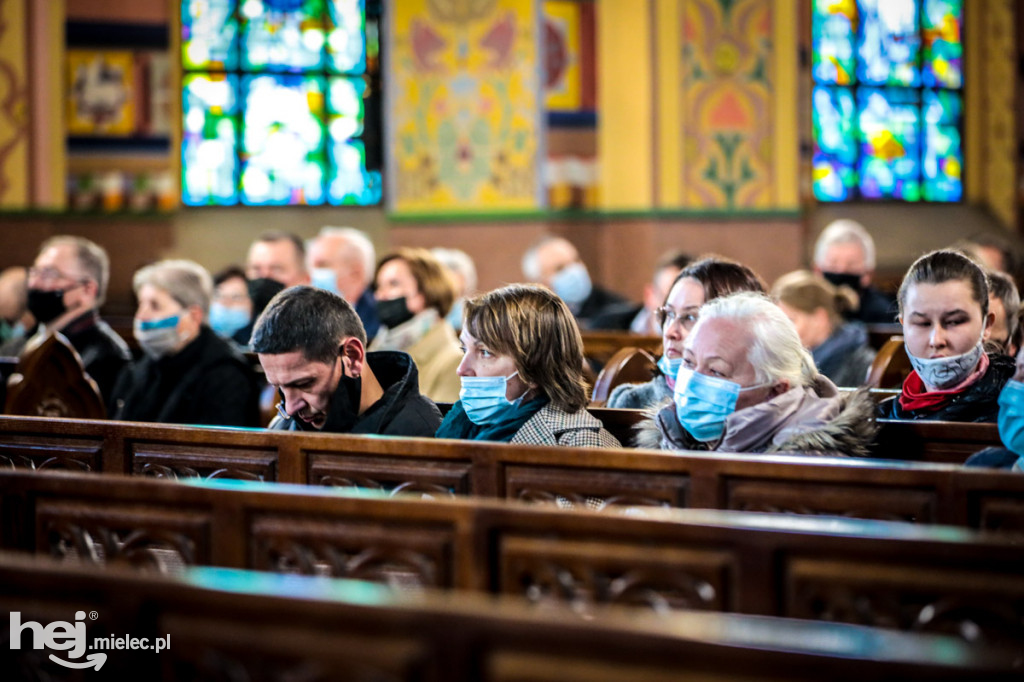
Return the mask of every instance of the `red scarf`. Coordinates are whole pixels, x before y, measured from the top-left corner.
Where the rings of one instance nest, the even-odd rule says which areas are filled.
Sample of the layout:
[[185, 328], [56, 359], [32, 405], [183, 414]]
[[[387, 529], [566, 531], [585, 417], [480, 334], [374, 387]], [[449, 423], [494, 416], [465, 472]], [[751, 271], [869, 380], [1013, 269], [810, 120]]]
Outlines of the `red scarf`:
[[912, 371], [904, 381], [899, 399], [899, 404], [904, 411], [912, 411], [919, 410], [936, 411], [964, 391], [984, 375], [989, 365], [988, 355], [983, 353], [975, 370], [962, 382], [956, 386], [946, 390], [928, 391], [916, 370]]

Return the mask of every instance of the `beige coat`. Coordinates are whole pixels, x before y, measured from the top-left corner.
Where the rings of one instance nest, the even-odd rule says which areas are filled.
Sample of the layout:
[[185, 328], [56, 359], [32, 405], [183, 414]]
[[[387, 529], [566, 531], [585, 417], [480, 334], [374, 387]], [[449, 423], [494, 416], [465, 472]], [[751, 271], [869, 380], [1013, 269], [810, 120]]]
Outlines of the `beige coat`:
[[458, 400], [461, 383], [455, 371], [463, 358], [459, 343], [451, 326], [442, 319], [431, 326], [427, 333], [406, 350], [413, 359], [419, 371], [420, 392], [436, 402], [453, 403]]

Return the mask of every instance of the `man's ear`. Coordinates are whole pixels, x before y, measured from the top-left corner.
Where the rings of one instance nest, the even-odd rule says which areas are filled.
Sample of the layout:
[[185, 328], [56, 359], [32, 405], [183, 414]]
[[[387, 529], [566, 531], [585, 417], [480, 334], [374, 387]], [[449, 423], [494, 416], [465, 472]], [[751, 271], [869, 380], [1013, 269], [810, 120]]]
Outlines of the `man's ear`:
[[990, 310], [986, 316], [984, 328], [986, 332], [990, 332], [995, 319], [995, 313]]
[[355, 378], [360, 377], [364, 367], [366, 354], [365, 348], [361, 341], [355, 337], [346, 337], [340, 344], [339, 351], [345, 371], [346, 375]]

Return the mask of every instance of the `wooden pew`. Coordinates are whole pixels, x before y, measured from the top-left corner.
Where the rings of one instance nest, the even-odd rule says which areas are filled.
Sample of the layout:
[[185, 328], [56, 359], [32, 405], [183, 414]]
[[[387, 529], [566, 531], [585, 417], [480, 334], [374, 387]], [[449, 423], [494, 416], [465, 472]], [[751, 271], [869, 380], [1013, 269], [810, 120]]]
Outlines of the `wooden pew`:
[[[790, 680], [998, 680], [1020, 675], [1013, 650], [964, 643], [950, 637], [890, 631], [840, 624], [710, 613], [649, 614], [604, 607], [596, 619], [584, 619], [569, 608], [532, 609], [513, 599], [481, 599], [472, 595], [428, 593], [412, 596], [360, 582], [278, 576], [223, 569], [191, 569], [180, 579], [84, 570], [0, 555], [0, 604], [25, 622], [72, 621], [75, 609], [91, 615], [83, 624], [87, 643], [105, 647], [97, 638], [123, 637], [146, 638], [147, 646], [167, 645], [163, 651], [91, 650], [90, 655], [104, 655], [103, 668], [109, 679], [355, 680], [437, 682], [619, 682], [623, 680], [675, 681]], [[21, 648], [0, 650], [0, 665], [38, 679], [67, 678], [67, 671], [30, 646], [31, 632], [21, 634]]]
[[951, 632], [992, 641], [1024, 637], [1024, 548], [1016, 539], [953, 528], [917, 526], [887, 522], [714, 511], [649, 509], [598, 514], [484, 500], [424, 500], [347, 494], [319, 489], [225, 481], [193, 484], [80, 474], [0, 471], [0, 537], [2, 548], [97, 564], [124, 564], [168, 573], [193, 564], [373, 580], [404, 588], [434, 587], [522, 595], [538, 603], [570, 601], [582, 612], [600, 603], [642, 604], [657, 610], [683, 608], [858, 623], [904, 629]]
[[86, 372], [80, 356], [65, 336], [57, 332], [52, 332], [43, 338], [32, 340], [19, 358], [14, 372], [8, 377], [4, 405], [5, 414], [30, 415], [64, 418], [72, 417], [98, 419], [106, 417], [106, 409], [97, 384]]
[[[124, 422], [3, 417], [0, 421], [0, 466], [130, 474], [169, 478], [221, 478], [354, 487], [394, 493], [406, 492], [441, 497], [471, 495], [578, 506], [641, 505], [838, 515], [1024, 532], [1024, 478], [1005, 471], [967, 470], [957, 466], [874, 460], [774, 455], [750, 455], [513, 446], [507, 444], [200, 428]], [[922, 423], [892, 425], [917, 429], [936, 425]]]
[[971, 455], [988, 447], [1001, 447], [997, 423], [965, 423], [919, 420], [879, 420], [879, 431], [876, 450], [879, 454], [909, 461], [922, 461], [961, 464]]
[[614, 354], [623, 348], [633, 347], [645, 350], [655, 357], [660, 356], [661, 352], [662, 340], [661, 336], [651, 335], [639, 335], [624, 331], [581, 331], [584, 348], [584, 355], [599, 367], [603, 367]]

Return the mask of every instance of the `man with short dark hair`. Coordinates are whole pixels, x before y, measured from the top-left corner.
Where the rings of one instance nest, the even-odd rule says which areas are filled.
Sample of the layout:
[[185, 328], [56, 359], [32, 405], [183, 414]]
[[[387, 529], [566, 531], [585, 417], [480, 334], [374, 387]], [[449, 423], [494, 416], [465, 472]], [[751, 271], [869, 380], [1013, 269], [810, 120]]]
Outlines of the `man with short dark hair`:
[[432, 437], [442, 420], [437, 407], [419, 392], [417, 369], [407, 353], [392, 351], [366, 353], [366, 334], [361, 322], [350, 304], [335, 294], [309, 286], [289, 288], [274, 297], [255, 324], [250, 347], [258, 356], [269, 383], [277, 388], [282, 399], [278, 406], [279, 415], [268, 428], [283, 430], [311, 430], [341, 433], [417, 436]]
[[104, 401], [108, 402], [115, 382], [120, 372], [132, 357], [125, 342], [99, 317], [98, 308], [104, 302], [109, 276], [109, 259], [103, 248], [88, 239], [72, 236], [56, 236], [43, 243], [33, 265], [28, 272], [28, 308], [40, 325], [39, 336], [54, 330], [62, 333], [81, 356], [86, 372], [96, 381]]
[[305, 265], [305, 245], [297, 235], [286, 232], [273, 231], [264, 233], [250, 245], [246, 265], [246, 275], [249, 280], [270, 279], [280, 282], [286, 287], [309, 283], [310, 278]]

